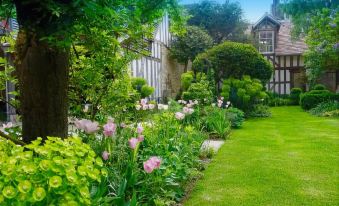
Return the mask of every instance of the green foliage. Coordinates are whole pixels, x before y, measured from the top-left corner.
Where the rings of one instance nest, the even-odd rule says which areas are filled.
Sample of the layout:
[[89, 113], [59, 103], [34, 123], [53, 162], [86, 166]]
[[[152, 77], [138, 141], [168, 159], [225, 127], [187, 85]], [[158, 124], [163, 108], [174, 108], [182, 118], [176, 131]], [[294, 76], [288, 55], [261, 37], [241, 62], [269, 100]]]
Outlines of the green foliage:
[[244, 33], [247, 28], [248, 24], [242, 17], [242, 10], [239, 4], [234, 2], [226, 1], [222, 4], [213, 1], [205, 0], [202, 2], [186, 6], [188, 12], [191, 17], [188, 21], [189, 24], [201, 27], [206, 30], [213, 38], [215, 43], [220, 43], [225, 40], [244, 42], [248, 42], [248, 37]]
[[[212, 100], [213, 94], [211, 88], [210, 83], [207, 79], [206, 75], [202, 73], [198, 73], [195, 78], [196, 79], [189, 84], [190, 77], [185, 77], [185, 81], [188, 81], [186, 82], [181, 82], [186, 85], [185, 86], [189, 85], [188, 89], [182, 93], [182, 99], [187, 100], [185, 101], [192, 100], [197, 100], [201, 103], [205, 102], [209, 102]], [[186, 75], [188, 76], [191, 74], [187, 73]]]
[[250, 117], [270, 117], [271, 115], [271, 113], [269, 107], [265, 105], [259, 104], [255, 105], [254, 105], [253, 109], [247, 114], [249, 118]]
[[189, 26], [188, 28], [187, 26], [187, 31], [185, 35], [176, 37], [172, 42], [171, 45], [170, 53], [171, 57], [178, 60], [178, 62], [185, 64], [186, 68], [189, 61], [193, 61], [198, 54], [204, 51], [212, 46], [213, 42], [212, 38], [203, 30], [201, 28], [194, 26]]
[[309, 110], [315, 107], [320, 103], [332, 100], [339, 100], [339, 95], [337, 94], [331, 93], [330, 91], [326, 90], [312, 90], [301, 95], [300, 100], [300, 104], [303, 109], [308, 110]]
[[339, 118], [339, 109], [337, 109], [332, 111], [326, 112], [324, 112], [323, 115], [324, 117], [328, 117]]
[[251, 45], [231, 42], [225, 42], [213, 47], [205, 52], [198, 55], [193, 63], [193, 69], [197, 71], [205, 72], [208, 70], [213, 70], [215, 82], [219, 82], [223, 79], [226, 79], [231, 77], [236, 78], [240, 78], [244, 75], [248, 75], [252, 77], [260, 80], [265, 84], [271, 77], [273, 69], [272, 65]]
[[330, 113], [331, 112], [336, 111], [334, 110], [339, 110], [339, 102], [337, 101], [325, 101], [327, 102], [322, 102], [317, 105], [317, 106], [313, 108], [309, 111], [312, 115], [319, 116], [331, 116]]
[[207, 108], [207, 111], [208, 115], [204, 117], [203, 122], [204, 120], [204, 129], [208, 132], [214, 137], [225, 139], [227, 138], [231, 130], [231, 126], [232, 124], [230, 120], [228, 119], [227, 114], [225, 109], [223, 109], [216, 107], [209, 107], [211, 108]]
[[232, 105], [246, 112], [250, 111], [253, 107], [254, 105], [262, 102], [267, 96], [267, 95], [263, 90], [263, 86], [260, 81], [261, 80], [255, 79], [251, 79], [251, 77], [247, 76], [243, 76], [241, 80], [232, 78], [224, 80], [223, 82], [222, 91], [221, 95], [227, 100], [231, 101]]
[[1, 155], [0, 166], [0, 187], [2, 191], [2, 195], [0, 195], [0, 201], [1, 205], [48, 205], [52, 204], [59, 205], [76, 205], [80, 204], [85, 205], [95, 204], [92, 200], [96, 192], [92, 186], [98, 185], [101, 181], [101, 176], [107, 171], [103, 167], [103, 163], [100, 157], [96, 158], [95, 154], [89, 145], [83, 144], [79, 138], [69, 138], [65, 140], [53, 137], [49, 137], [42, 145], [42, 138], [39, 138], [28, 145], [23, 147], [10, 144], [5, 141], [0, 141], [0, 151]]
[[187, 91], [187, 90], [190, 86], [194, 79], [194, 78], [193, 74], [194, 75], [192, 71], [188, 71], [190, 72], [183, 73], [181, 76], [181, 86], [183, 90], [183, 91]]
[[312, 89], [313, 90], [326, 90], [327, 89], [325, 85], [320, 84], [316, 84]]
[[226, 110], [226, 116], [228, 120], [230, 120], [232, 128], [240, 128], [242, 125], [245, 119], [245, 115], [243, 111], [234, 107], [231, 107]]
[[293, 105], [299, 105], [300, 100], [300, 96], [302, 93], [302, 89], [300, 88], [292, 88], [290, 94], [290, 98], [292, 106]]
[[152, 87], [147, 85], [143, 85], [141, 88], [141, 97], [143, 98], [148, 97], [152, 94], [153, 94], [155, 89]]
[[132, 87], [137, 90], [140, 90], [142, 86], [147, 84], [147, 82], [144, 78], [138, 77], [133, 77], [131, 83], [132, 83]]
[[337, 1], [319, 0], [308, 1], [300, 0], [290, 0], [285, 3], [283, 7], [286, 13], [292, 17], [292, 21], [294, 25], [293, 30], [294, 36], [299, 36], [302, 34], [306, 34], [306, 42], [308, 46], [308, 50], [305, 55], [305, 64], [307, 77], [312, 87], [317, 81], [320, 76], [327, 70], [338, 69], [337, 65], [339, 64], [339, 48], [338, 44], [339, 32], [339, 22], [338, 3]]

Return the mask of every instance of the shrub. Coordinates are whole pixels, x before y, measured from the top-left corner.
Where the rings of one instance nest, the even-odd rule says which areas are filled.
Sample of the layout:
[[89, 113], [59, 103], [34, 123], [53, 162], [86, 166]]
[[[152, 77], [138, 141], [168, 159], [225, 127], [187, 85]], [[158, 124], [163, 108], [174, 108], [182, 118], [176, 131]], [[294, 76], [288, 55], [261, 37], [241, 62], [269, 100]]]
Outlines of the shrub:
[[261, 80], [264, 84], [270, 79], [273, 71], [273, 67], [252, 45], [232, 42], [225, 42], [213, 47], [205, 52], [198, 55], [193, 63], [193, 69], [197, 71], [205, 72], [208, 70], [213, 70], [215, 75], [215, 81], [219, 83], [222, 79], [226, 79], [231, 77], [240, 79], [244, 75], [248, 75], [252, 77]]
[[300, 96], [302, 93], [302, 89], [300, 88], [292, 88], [290, 94], [290, 98], [291, 102], [289, 102], [293, 105], [299, 105], [300, 100]]
[[321, 116], [325, 116], [325, 112], [327, 116], [329, 116], [329, 112], [331, 112], [339, 109], [339, 102], [337, 101], [328, 101], [326, 102], [322, 102], [315, 107], [313, 108], [309, 111], [312, 115]]
[[190, 72], [183, 73], [181, 76], [181, 86], [184, 92], [185, 91], [190, 87], [190, 86], [194, 79], [193, 72], [189, 71]]
[[240, 128], [242, 125], [245, 119], [244, 118], [245, 115], [244, 112], [239, 109], [232, 107], [226, 110], [226, 115], [227, 119], [229, 119], [231, 123], [232, 128]]
[[141, 98], [144, 98], [149, 96], [154, 92], [154, 88], [148, 85], [146, 80], [140, 77], [133, 77], [131, 80], [132, 87], [140, 94]]
[[208, 115], [204, 117], [204, 124], [206, 131], [215, 136], [219, 138], [226, 139], [229, 134], [231, 130], [231, 123], [226, 114], [226, 110], [215, 107], [210, 107], [212, 108], [208, 108], [207, 113], [208, 111]]
[[96, 157], [95, 152], [91, 149], [89, 145], [84, 144], [79, 138], [70, 138], [63, 140], [59, 138], [52, 137], [48, 137], [44, 144], [41, 144], [43, 139], [39, 138], [28, 145], [24, 147], [9, 144], [5, 141], [0, 141], [0, 152], [1, 156], [0, 163], [0, 185], [2, 192], [0, 196], [0, 205], [77, 205], [86, 205], [95, 204], [91, 199], [90, 191], [95, 193], [95, 189], [101, 180], [101, 176], [107, 174], [107, 170], [103, 168], [103, 162], [101, 157]]
[[256, 104], [261, 103], [261, 101], [267, 97], [267, 95], [263, 90], [263, 86], [260, 81], [261, 80], [255, 79], [251, 79], [251, 77], [247, 76], [243, 76], [242, 80], [231, 78], [223, 81], [222, 91], [221, 95], [227, 100], [231, 101], [232, 105], [246, 112], [250, 111], [253, 107]]
[[141, 97], [144, 98], [149, 96], [154, 93], [154, 90], [156, 90], [152, 87], [147, 85], [143, 85], [141, 88], [140, 93], [141, 93]]
[[255, 105], [252, 110], [248, 113], [248, 117], [270, 117], [271, 115], [271, 111], [270, 113], [269, 107], [261, 104], [257, 104], [259, 105]]
[[312, 109], [312, 108], [316, 107], [320, 103], [332, 100], [339, 100], [339, 94], [334, 94], [327, 90], [312, 90], [301, 95], [300, 100], [301, 107], [306, 110]]
[[270, 98], [268, 101], [268, 105], [271, 106], [283, 106], [292, 105], [292, 100], [289, 99], [276, 97], [277, 98]]
[[325, 86], [321, 84], [316, 84], [313, 88], [313, 90], [326, 90], [326, 86]]
[[206, 77], [201, 77], [197, 82], [193, 83], [191, 83], [189, 87], [186, 91], [182, 93], [182, 99], [187, 100], [185, 101], [192, 100], [197, 100], [201, 103], [206, 102], [210, 102], [212, 99], [213, 95], [209, 82], [204, 78]]

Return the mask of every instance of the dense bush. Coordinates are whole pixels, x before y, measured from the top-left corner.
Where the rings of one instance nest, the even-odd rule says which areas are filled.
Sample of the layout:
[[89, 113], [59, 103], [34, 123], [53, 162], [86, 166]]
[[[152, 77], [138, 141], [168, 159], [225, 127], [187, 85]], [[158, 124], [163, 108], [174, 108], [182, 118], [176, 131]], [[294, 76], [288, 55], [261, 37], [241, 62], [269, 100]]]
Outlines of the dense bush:
[[263, 90], [263, 86], [260, 81], [261, 80], [255, 79], [251, 79], [251, 77], [247, 76], [243, 76], [241, 80], [232, 78], [224, 80], [223, 82], [222, 91], [221, 95], [226, 99], [224, 100], [230, 100], [233, 106], [234, 106], [246, 112], [251, 111], [254, 105], [262, 102], [267, 96], [267, 95]]
[[193, 63], [193, 69], [197, 71], [205, 72], [208, 70], [214, 70], [215, 79], [216, 83], [221, 82], [222, 79], [232, 78], [231, 77], [240, 79], [244, 75], [248, 75], [252, 77], [261, 80], [264, 84], [270, 79], [272, 74], [273, 68], [271, 64], [251, 45], [239, 43], [231, 42], [225, 42], [218, 45], [197, 56]]
[[326, 90], [327, 89], [325, 85], [320, 84], [316, 84], [312, 89], [313, 90]]
[[335, 110], [323, 113], [323, 116], [326, 117], [335, 117], [339, 118], [339, 109], [337, 109]]
[[246, 115], [249, 117], [270, 117], [271, 115], [271, 113], [268, 106], [260, 104], [256, 105], [255, 105], [251, 111]]
[[337, 101], [326, 101], [328, 102], [323, 102], [319, 104], [315, 107], [313, 108], [309, 111], [312, 115], [321, 116], [330, 116], [329, 113], [336, 110], [339, 110], [339, 102]]
[[132, 78], [131, 82], [133, 89], [134, 89], [140, 93], [141, 98], [149, 97], [154, 92], [154, 88], [148, 85], [146, 80], [140, 77], [135, 77], [133, 78]]
[[300, 100], [300, 96], [302, 93], [302, 89], [300, 88], [292, 88], [290, 94], [290, 98], [291, 102], [289, 102], [293, 105], [299, 105]]
[[204, 120], [204, 124], [206, 131], [213, 135], [215, 137], [219, 138], [226, 139], [229, 134], [231, 130], [231, 122], [227, 117], [226, 111], [227, 110], [216, 107], [211, 107], [207, 109], [207, 111], [208, 115], [204, 117], [203, 122]]
[[[43, 139], [39, 138], [28, 145], [24, 147], [13, 145], [0, 139], [0, 188], [3, 192], [0, 196], [0, 205], [87, 205], [96, 204], [94, 200], [99, 188], [98, 185], [101, 181], [103, 176], [107, 176], [107, 170], [103, 166], [103, 162], [101, 157], [96, 157], [95, 152], [91, 149], [89, 145], [83, 144], [80, 138], [70, 138], [63, 140], [59, 138], [52, 137], [48, 137], [44, 144], [41, 143]], [[99, 187], [103, 190], [107, 186]], [[96, 198], [101, 198], [101, 196], [96, 196]]]
[[339, 94], [334, 94], [327, 90], [312, 90], [301, 95], [300, 100], [301, 107], [306, 110], [312, 109], [312, 108], [316, 107], [320, 103], [332, 100], [339, 100]]
[[227, 119], [229, 119], [231, 123], [232, 128], [240, 128], [242, 125], [245, 119], [244, 120], [245, 115], [244, 112], [239, 109], [233, 107], [226, 109], [226, 115]]
[[183, 73], [181, 76], [181, 86], [183, 91], [187, 91], [187, 90], [193, 81], [194, 80], [194, 76], [192, 75], [194, 75], [192, 71], [188, 71], [190, 72]]
[[187, 101], [190, 100], [197, 100], [202, 103], [205, 102], [211, 102], [213, 95], [211, 88], [210, 83], [207, 79], [206, 75], [202, 73], [198, 73], [193, 81], [190, 76], [190, 75], [194, 75], [190, 72], [189, 72], [184, 74], [185, 78], [182, 78], [182, 82], [183, 88], [188, 88], [187, 90], [182, 93], [182, 99]]

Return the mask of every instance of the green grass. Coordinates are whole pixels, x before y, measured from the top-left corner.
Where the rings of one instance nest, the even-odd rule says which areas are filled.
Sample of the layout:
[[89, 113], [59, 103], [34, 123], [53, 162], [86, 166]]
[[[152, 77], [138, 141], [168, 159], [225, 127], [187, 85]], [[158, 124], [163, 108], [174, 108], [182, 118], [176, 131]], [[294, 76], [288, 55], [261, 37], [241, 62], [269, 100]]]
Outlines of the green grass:
[[315, 205], [339, 205], [339, 119], [330, 119], [315, 117], [303, 111], [298, 107], [278, 107], [272, 109], [272, 117], [270, 118], [248, 120], [241, 129], [233, 131], [229, 140], [228, 139], [204, 172], [204, 178], [198, 182], [189, 198], [183, 205], [187, 206], [194, 205], [200, 206], [223, 205], [264, 205], [277, 206], [304, 205], [308, 206]]

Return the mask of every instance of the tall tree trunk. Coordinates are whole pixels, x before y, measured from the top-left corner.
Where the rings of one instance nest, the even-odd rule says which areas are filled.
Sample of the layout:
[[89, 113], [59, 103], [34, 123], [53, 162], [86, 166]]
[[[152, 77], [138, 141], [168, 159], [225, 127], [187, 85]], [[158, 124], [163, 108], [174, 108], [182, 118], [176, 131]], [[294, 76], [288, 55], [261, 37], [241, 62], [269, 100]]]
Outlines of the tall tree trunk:
[[39, 137], [45, 138], [49, 136], [67, 137], [68, 129], [67, 119], [68, 109], [68, 99], [67, 95], [68, 85], [69, 54], [67, 50], [63, 49], [53, 48], [36, 38], [32, 33], [28, 34], [20, 30], [17, 40], [17, 59], [16, 64], [19, 76], [19, 81], [21, 104], [23, 131], [23, 141], [29, 142]]

